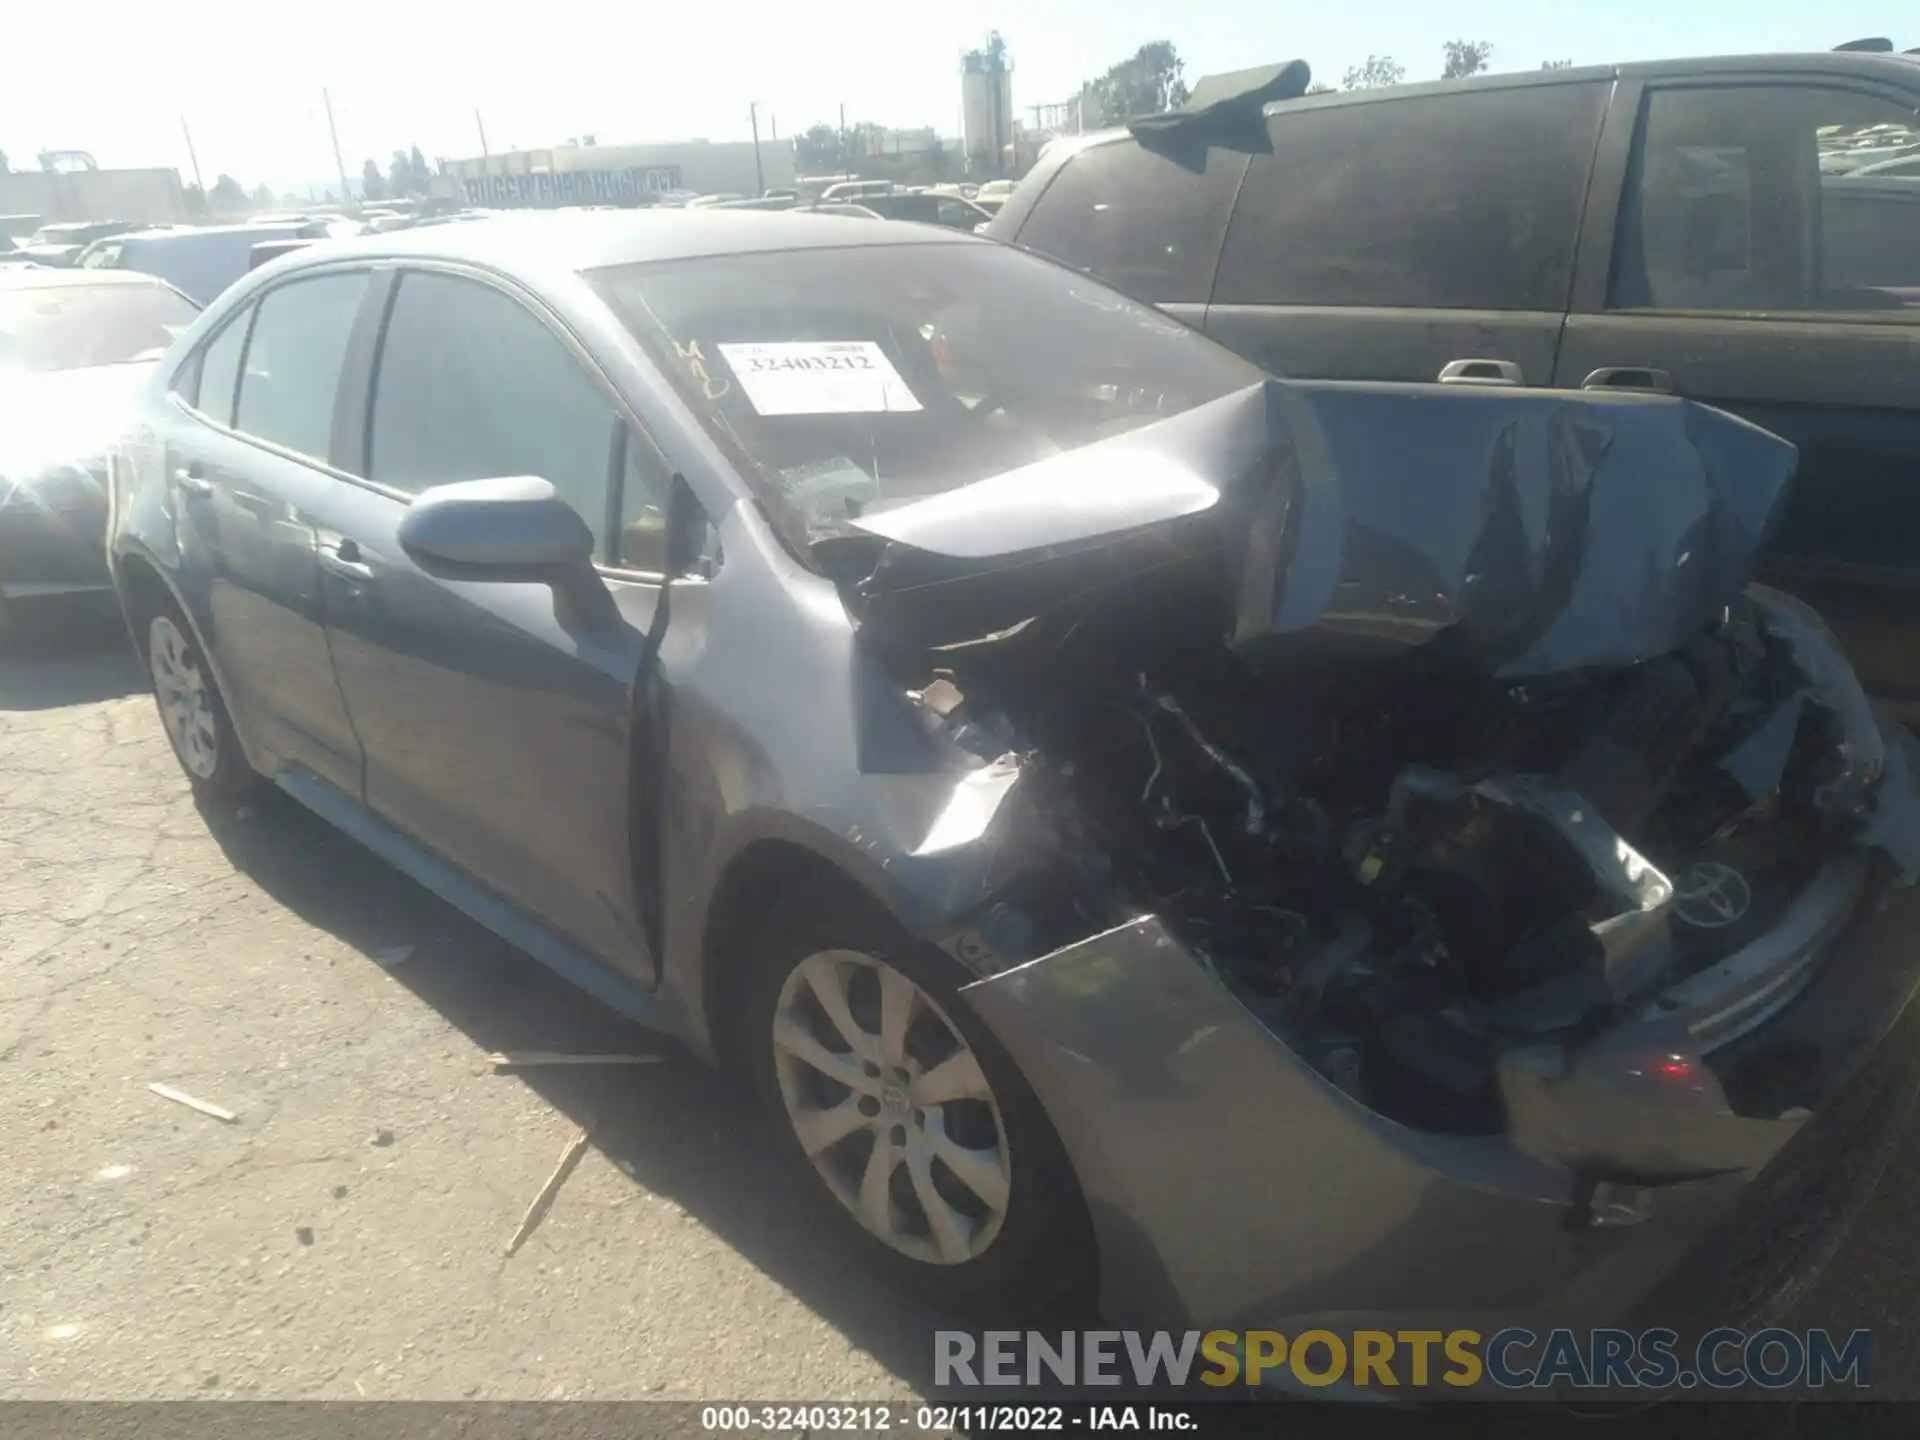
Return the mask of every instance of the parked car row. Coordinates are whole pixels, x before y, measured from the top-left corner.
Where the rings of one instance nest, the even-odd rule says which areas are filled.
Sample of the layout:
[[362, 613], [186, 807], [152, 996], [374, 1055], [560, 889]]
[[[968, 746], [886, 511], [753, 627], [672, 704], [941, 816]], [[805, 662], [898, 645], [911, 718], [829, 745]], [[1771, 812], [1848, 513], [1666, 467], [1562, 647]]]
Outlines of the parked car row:
[[[1665, 388], [1772, 321], [1702, 305], [1747, 283], [1810, 302], [1793, 343], [1837, 359], [1912, 322], [1905, 286], [1828, 272], [1766, 205], [1823, 205], [1815, 125], [1877, 123], [1920, 87], [1920, 67], [1855, 55], [1838, 71], [1788, 59], [1686, 68], [1640, 67], [1264, 104], [1263, 89], [1305, 90], [1305, 67], [1276, 67], [1266, 87], [1051, 155], [993, 223], [1013, 245], [934, 225], [831, 213], [629, 209], [419, 228], [296, 249], [230, 284], [165, 352], [46, 339], [0, 309], [0, 344], [146, 366], [108, 456], [106, 564], [185, 778], [211, 804], [273, 785], [590, 992], [752, 1083], [797, 1197], [875, 1267], [950, 1303], [1093, 1296], [1114, 1321], [1151, 1328], [1453, 1327], [1470, 1317], [1623, 1314], [1721, 1223], [1790, 1141], [1829, 1124], [1920, 984], [1920, 798], [1912, 737], [1873, 703], [1814, 610], [1751, 578], [1821, 472], [1822, 451]], [[26, 272], [25, 317], [121, 272]], [[1912, 378], [1886, 349], [1853, 383], [1895, 397]], [[1786, 336], [1743, 371], [1784, 387]], [[1727, 116], [1743, 85], [1794, 89]]]
[[193, 324], [200, 306], [158, 278], [128, 271], [9, 267], [0, 270], [0, 632], [50, 599], [109, 589], [105, 547], [109, 450], [129, 412], [132, 397], [177, 336]]

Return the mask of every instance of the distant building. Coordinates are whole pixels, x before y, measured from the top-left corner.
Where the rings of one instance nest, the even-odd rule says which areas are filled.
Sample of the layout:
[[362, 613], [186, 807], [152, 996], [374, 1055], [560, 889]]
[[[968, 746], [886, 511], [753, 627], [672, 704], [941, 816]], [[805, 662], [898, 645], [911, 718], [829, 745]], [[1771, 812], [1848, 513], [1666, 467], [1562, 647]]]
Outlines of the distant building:
[[433, 188], [467, 204], [492, 208], [549, 208], [569, 205], [636, 203], [648, 197], [675, 191], [753, 195], [766, 188], [792, 187], [796, 173], [791, 144], [768, 139], [758, 144], [758, 166], [753, 142], [711, 142], [704, 140], [630, 145], [572, 144], [447, 161]]
[[963, 139], [969, 170], [984, 176], [999, 175], [1017, 163], [1018, 131], [1014, 116], [1011, 81], [1011, 63], [1003, 48], [990, 48], [966, 53], [961, 64]]
[[930, 151], [943, 148], [943, 141], [934, 127], [919, 127], [910, 129], [885, 129], [873, 133], [874, 154], [910, 154]]
[[53, 168], [0, 174], [0, 213], [38, 215], [44, 223], [114, 219], [156, 224], [180, 223], [190, 218], [186, 193], [177, 171], [165, 168], [135, 169], [81, 169]]

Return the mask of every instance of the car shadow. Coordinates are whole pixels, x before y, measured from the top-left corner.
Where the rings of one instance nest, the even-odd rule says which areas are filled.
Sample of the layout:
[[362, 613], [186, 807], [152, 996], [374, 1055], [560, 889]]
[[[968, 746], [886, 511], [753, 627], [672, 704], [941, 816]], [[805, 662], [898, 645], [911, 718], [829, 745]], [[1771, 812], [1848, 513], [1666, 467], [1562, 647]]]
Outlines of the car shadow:
[[0, 633], [0, 710], [33, 711], [118, 699], [147, 689], [146, 673], [131, 646], [123, 620], [110, 601], [102, 604], [68, 604], [13, 618]]
[[531, 1069], [515, 1072], [550, 1104], [578, 1124], [592, 1123], [592, 1142], [617, 1168], [650, 1191], [681, 1206], [923, 1396], [935, 1396], [933, 1331], [944, 1328], [1016, 1328], [1012, 1318], [948, 1315], [893, 1287], [838, 1246], [826, 1241], [765, 1144], [765, 1121], [742, 1089], [670, 1043], [605, 1008], [276, 791], [239, 811], [202, 807], [210, 831], [232, 863], [288, 909], [380, 965], [487, 1052], [529, 1049], [664, 1056], [658, 1065]]

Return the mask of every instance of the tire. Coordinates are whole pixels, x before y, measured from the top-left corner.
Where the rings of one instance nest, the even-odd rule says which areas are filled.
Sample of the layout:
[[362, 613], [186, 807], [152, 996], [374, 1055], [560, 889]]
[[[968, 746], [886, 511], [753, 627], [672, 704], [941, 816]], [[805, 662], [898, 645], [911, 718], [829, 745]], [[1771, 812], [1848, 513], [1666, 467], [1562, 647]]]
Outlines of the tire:
[[228, 708], [191, 628], [179, 608], [170, 599], [148, 607], [141, 615], [136, 631], [163, 728], [176, 757], [198, 801], [233, 804], [249, 796], [261, 783], [261, 777], [252, 769], [238, 741]]
[[[1092, 1294], [1095, 1256], [1090, 1222], [1067, 1156], [1053, 1126], [1011, 1059], [957, 993], [965, 975], [939, 950], [914, 941], [877, 906], [829, 889], [773, 908], [759, 931], [731, 1041], [771, 1125], [778, 1154], [825, 1227], [873, 1268], [935, 1304], [962, 1311], [1061, 1312], [1087, 1303]], [[911, 1021], [891, 1066], [883, 1010], [887, 993], [909, 998]], [[870, 1059], [859, 1063], [844, 1030], [830, 1019], [818, 981], [842, 998], [841, 1016], [858, 1028]], [[886, 1171], [885, 1205], [869, 1205], [867, 1216], [884, 1215], [889, 1237], [860, 1213], [876, 1168]], [[919, 1103], [913, 1088], [931, 1081], [957, 1098]]]

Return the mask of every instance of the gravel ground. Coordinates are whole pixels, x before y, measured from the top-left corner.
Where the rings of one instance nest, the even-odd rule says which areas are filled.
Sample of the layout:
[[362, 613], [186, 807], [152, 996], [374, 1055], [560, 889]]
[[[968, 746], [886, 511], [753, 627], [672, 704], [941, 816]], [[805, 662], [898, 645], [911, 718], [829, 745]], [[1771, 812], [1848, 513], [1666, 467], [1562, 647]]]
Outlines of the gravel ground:
[[[203, 815], [187, 796], [121, 632], [76, 620], [0, 651], [0, 1155], [0, 1399], [904, 1399], [927, 1392], [935, 1316], [821, 1246], [794, 1214], [746, 1104], [698, 1066], [609, 1014], [289, 803], [267, 800], [251, 813]], [[1913, 1332], [1920, 1161], [1909, 1120], [1876, 1189], [1794, 1300], [1788, 1323], [1875, 1330], [1877, 1395], [1920, 1399], [1920, 1337]], [[663, 1064], [614, 1070], [493, 1073], [484, 1056], [512, 1047], [660, 1053]], [[574, 1133], [591, 1121], [593, 1142], [537, 1232], [513, 1257], [505, 1246]], [[236, 1112], [230, 1125], [151, 1094], [158, 1081]]]

